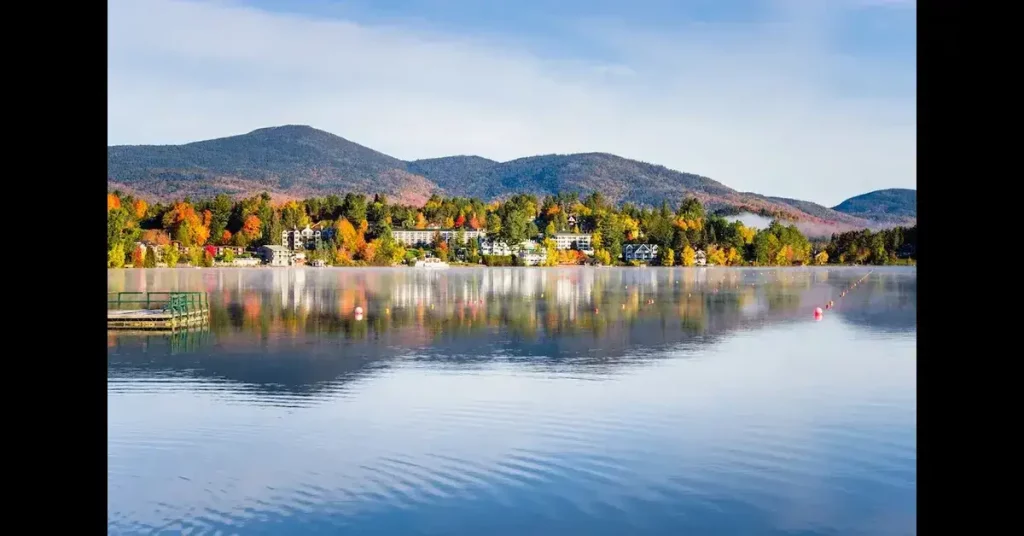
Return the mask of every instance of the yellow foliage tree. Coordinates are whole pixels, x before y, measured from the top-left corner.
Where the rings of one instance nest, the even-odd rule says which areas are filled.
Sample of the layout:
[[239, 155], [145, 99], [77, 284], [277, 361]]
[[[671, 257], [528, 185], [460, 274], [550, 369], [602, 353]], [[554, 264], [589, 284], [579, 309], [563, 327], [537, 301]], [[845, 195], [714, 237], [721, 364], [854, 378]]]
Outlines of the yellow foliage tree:
[[726, 251], [724, 249], [714, 245], [709, 245], [707, 253], [707, 262], [719, 266], [726, 265], [728, 259]]
[[775, 264], [780, 265], [791, 265], [793, 260], [794, 252], [790, 245], [786, 244], [781, 247], [776, 255], [775, 260]]
[[744, 244], [748, 245], [752, 243], [755, 236], [756, 236], [757, 230], [752, 227], [748, 227], [741, 224], [738, 228], [739, 234], [743, 240]]
[[741, 254], [737, 248], [730, 247], [727, 251], [726, 258], [726, 263], [729, 265], [734, 265], [741, 264], [743, 259]]
[[661, 255], [661, 262], [663, 266], [675, 266], [675, 251], [671, 248], [666, 248]]
[[690, 245], [686, 245], [682, 252], [682, 265], [685, 266], [690, 267], [695, 265], [696, 252]]
[[827, 264], [829, 258], [826, 251], [823, 250], [816, 255], [815, 254], [814, 260], [817, 265], [823, 265]]

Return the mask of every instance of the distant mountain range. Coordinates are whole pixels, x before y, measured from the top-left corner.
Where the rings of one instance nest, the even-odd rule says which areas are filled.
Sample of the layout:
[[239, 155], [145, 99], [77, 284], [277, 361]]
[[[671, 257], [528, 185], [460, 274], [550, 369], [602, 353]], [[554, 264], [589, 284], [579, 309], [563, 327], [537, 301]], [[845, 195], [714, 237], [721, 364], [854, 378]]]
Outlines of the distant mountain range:
[[406, 162], [309, 126], [291, 125], [259, 129], [247, 134], [179, 145], [108, 146], [108, 187], [155, 200], [204, 197], [225, 193], [235, 196], [267, 192], [279, 198], [300, 198], [354, 192], [387, 194], [391, 200], [419, 204], [435, 193], [446, 196], [470, 196], [490, 200], [518, 193], [551, 194], [573, 190], [585, 194], [596, 190], [612, 201], [658, 206], [665, 200], [674, 206], [687, 195], [697, 196], [709, 209], [733, 213], [747, 212], [793, 220], [805, 231], [817, 235], [857, 228], [888, 226], [916, 222], [916, 190], [880, 190], [858, 196], [830, 208], [806, 201], [739, 192], [709, 178], [603, 153], [532, 156], [502, 163], [476, 156], [455, 156]]

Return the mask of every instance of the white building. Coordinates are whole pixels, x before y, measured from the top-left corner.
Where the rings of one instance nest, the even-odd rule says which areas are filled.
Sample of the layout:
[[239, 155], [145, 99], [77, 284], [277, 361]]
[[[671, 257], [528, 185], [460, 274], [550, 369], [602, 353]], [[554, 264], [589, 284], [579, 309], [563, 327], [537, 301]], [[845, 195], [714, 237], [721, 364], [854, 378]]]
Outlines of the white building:
[[320, 243], [322, 238], [322, 233], [318, 224], [315, 229], [307, 225], [303, 230], [295, 229], [282, 231], [282, 237], [281, 246], [288, 248], [294, 251], [305, 249], [316, 249]]
[[592, 235], [584, 233], [556, 233], [554, 237], [557, 249], [562, 250], [574, 249], [588, 253], [593, 253], [592, 239]]
[[[435, 235], [440, 234], [442, 240], [449, 242], [454, 241], [457, 237], [460, 230], [456, 229], [394, 229], [391, 234], [395, 240], [406, 246], [430, 246], [434, 241]], [[464, 229], [462, 231], [464, 235], [464, 244], [470, 240], [479, 239], [485, 236], [485, 231], [480, 230]]]
[[628, 244], [623, 247], [623, 257], [626, 262], [630, 261], [649, 262], [655, 260], [658, 254], [658, 246], [653, 244]]
[[274, 245], [265, 245], [260, 248], [259, 252], [265, 263], [272, 266], [290, 266], [293, 262], [295, 254], [294, 251], [284, 246]]
[[707, 264], [706, 255], [703, 250], [697, 250], [695, 254], [695, 266], [704, 266]]
[[490, 240], [483, 237], [480, 241], [480, 251], [481, 255], [508, 256], [518, 252], [522, 253], [533, 252], [539, 250], [543, 253], [543, 248], [540, 248], [540, 244], [533, 240], [523, 240], [515, 251], [503, 241], [497, 240]]

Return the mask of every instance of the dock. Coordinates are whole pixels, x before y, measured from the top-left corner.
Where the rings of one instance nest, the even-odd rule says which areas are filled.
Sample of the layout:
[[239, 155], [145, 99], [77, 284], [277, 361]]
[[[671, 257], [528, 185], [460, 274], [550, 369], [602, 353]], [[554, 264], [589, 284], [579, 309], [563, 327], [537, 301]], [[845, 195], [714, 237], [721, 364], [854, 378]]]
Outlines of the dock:
[[205, 292], [116, 292], [108, 293], [108, 301], [107, 324], [108, 330], [174, 330], [208, 325], [210, 313], [208, 297]]

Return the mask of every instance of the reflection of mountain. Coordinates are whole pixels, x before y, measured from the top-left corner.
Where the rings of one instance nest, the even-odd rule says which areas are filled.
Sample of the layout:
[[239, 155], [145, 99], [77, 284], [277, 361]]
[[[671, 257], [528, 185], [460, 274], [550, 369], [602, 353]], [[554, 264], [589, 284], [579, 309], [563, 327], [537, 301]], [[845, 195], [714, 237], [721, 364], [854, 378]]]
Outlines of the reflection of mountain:
[[[111, 272], [111, 289], [207, 289], [212, 303], [211, 335], [194, 349], [172, 351], [171, 344], [157, 336], [110, 335], [108, 377], [163, 375], [241, 382], [265, 393], [312, 395], [358, 378], [397, 359], [441, 361], [464, 365], [506, 360], [538, 367], [583, 367], [589, 372], [612, 372], [653, 357], [698, 350], [736, 331], [807, 318], [812, 307], [823, 304], [867, 272], [863, 270], [611, 269], [524, 269], [454, 270], [436, 274], [410, 270], [156, 270]], [[914, 330], [916, 323], [916, 280], [911, 271], [879, 270], [842, 300], [836, 312], [854, 325], [883, 330]], [[353, 314], [356, 306], [366, 309], [363, 318]]]

